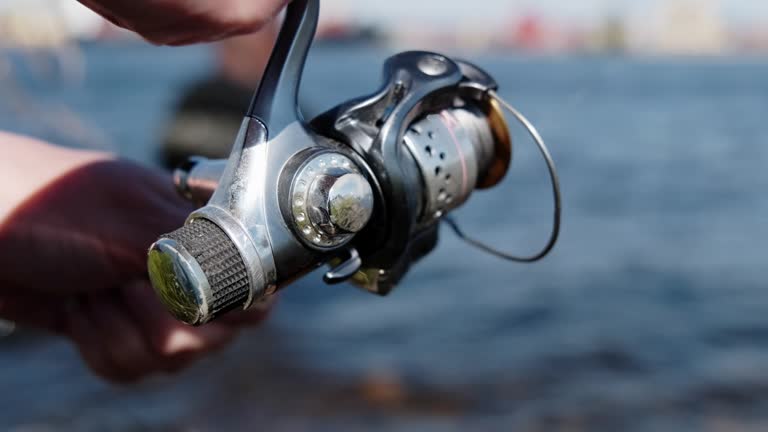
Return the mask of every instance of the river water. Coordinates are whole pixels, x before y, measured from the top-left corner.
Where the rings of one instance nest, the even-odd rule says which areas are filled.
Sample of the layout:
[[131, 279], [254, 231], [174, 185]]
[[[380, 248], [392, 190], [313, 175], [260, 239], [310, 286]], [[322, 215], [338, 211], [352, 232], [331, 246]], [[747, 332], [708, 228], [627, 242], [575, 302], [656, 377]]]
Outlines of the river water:
[[[402, 430], [407, 431], [755, 431], [768, 429], [768, 266], [766, 262], [768, 219], [768, 60], [735, 58], [713, 59], [543, 58], [490, 54], [469, 57], [498, 77], [503, 95], [529, 115], [549, 142], [560, 167], [565, 197], [564, 234], [554, 255], [536, 265], [507, 264], [469, 249], [444, 229], [439, 249], [415, 267], [391, 298], [377, 298], [348, 287], [327, 287], [316, 273], [286, 290], [272, 319], [264, 328], [248, 332], [231, 348], [176, 377], [154, 379], [136, 387], [114, 388], [91, 377], [67, 342], [22, 333], [0, 340], [0, 428], [21, 431], [265, 430], [286, 431]], [[107, 140], [123, 156], [153, 164], [159, 134], [179, 89], [210, 68], [204, 48], [86, 47], [87, 81], [78, 87], [31, 78], [34, 71], [22, 73], [21, 85], [37, 102], [27, 113], [68, 105], [102, 132], [69, 136], [37, 117], [5, 106], [0, 126], [64, 143]], [[513, 169], [502, 187], [475, 195], [456, 215], [468, 230], [507, 249], [533, 250], [546, 239], [551, 209], [546, 173], [534, 147], [518, 128]], [[326, 47], [313, 51], [302, 91], [309, 105], [318, 111], [347, 98], [367, 93], [378, 86], [384, 50], [357, 48], [339, 50]]]

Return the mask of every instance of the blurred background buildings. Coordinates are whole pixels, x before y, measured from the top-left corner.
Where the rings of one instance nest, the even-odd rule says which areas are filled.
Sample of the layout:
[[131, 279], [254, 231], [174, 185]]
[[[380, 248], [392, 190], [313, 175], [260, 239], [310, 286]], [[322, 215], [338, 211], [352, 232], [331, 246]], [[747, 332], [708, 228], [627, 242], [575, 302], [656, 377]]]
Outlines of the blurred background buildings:
[[[768, 8], [745, 0], [655, 0], [651, 1], [627, 0], [584, 0], [563, 6], [550, 2], [512, 1], [454, 2], [446, 3], [430, 0], [416, 3], [399, 0], [378, 4], [345, 0], [326, 0], [323, 5], [322, 22], [319, 34], [321, 38], [337, 42], [360, 41], [374, 41], [393, 47], [430, 45], [463, 50], [517, 50], [535, 53], [562, 53], [658, 55], [768, 54]], [[3, 0], [0, 4], [0, 44], [23, 45], [56, 44], [67, 38], [87, 40], [129, 38], [133, 36], [96, 17], [73, 0]]]

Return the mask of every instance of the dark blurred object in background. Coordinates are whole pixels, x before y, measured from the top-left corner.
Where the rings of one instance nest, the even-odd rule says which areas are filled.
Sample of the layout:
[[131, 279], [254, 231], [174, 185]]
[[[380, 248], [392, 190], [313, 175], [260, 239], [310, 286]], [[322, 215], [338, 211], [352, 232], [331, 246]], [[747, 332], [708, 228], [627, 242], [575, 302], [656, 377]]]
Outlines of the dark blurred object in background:
[[174, 168], [193, 155], [211, 158], [224, 158], [229, 154], [233, 140], [237, 133], [254, 90], [260, 81], [276, 37], [278, 25], [272, 24], [256, 34], [234, 38], [218, 43], [216, 47], [217, 70], [212, 75], [195, 82], [185, 89], [174, 110], [173, 116], [167, 128], [161, 149], [162, 164], [169, 168]]

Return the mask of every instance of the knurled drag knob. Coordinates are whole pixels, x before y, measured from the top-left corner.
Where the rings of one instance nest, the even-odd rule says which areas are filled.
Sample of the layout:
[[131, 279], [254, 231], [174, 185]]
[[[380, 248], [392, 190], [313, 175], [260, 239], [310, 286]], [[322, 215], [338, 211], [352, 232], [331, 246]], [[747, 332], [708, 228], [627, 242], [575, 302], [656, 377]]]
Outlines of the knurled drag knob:
[[204, 324], [217, 316], [244, 304], [248, 301], [250, 289], [248, 273], [243, 258], [234, 243], [220, 227], [207, 219], [198, 218], [193, 220], [185, 226], [169, 234], [162, 236], [150, 249], [148, 259], [150, 280], [160, 299], [171, 313], [179, 320], [192, 325]]

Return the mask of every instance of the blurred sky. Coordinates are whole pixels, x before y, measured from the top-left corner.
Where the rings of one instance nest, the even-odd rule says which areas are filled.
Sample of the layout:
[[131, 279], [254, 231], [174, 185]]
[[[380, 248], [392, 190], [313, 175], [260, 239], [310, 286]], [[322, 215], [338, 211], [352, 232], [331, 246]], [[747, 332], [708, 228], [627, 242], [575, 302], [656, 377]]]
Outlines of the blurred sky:
[[367, 22], [378, 22], [395, 23], [405, 21], [411, 22], [413, 17], [424, 18], [430, 23], [455, 23], [463, 20], [500, 22], [531, 13], [558, 19], [582, 21], [587, 23], [598, 20], [607, 15], [625, 15], [631, 17], [650, 13], [666, 4], [676, 1], [704, 7], [720, 6], [722, 13], [727, 20], [739, 22], [750, 21], [759, 22], [768, 20], [768, 1], [762, 0], [567, 0], [450, 0], [392, 0], [376, 2], [365, 2], [357, 0], [323, 0], [323, 14], [347, 14], [357, 16]]
[[[356, 0], [322, 0], [322, 18], [340, 18], [361, 20], [365, 23], [384, 25], [423, 23], [427, 25], [460, 25], [470, 23], [482, 23], [492, 25], [501, 25], [523, 15], [536, 14], [546, 18], [589, 24], [608, 15], [620, 15], [632, 18], [641, 17], [671, 3], [684, 3], [704, 7], [719, 7], [725, 20], [738, 24], [751, 23], [768, 24], [768, 1], [761, 0], [556, 0], [393, 0], [370, 2]], [[57, 3], [61, 6], [71, 7], [75, 0], [0, 0], [0, 10], [10, 7]]]

